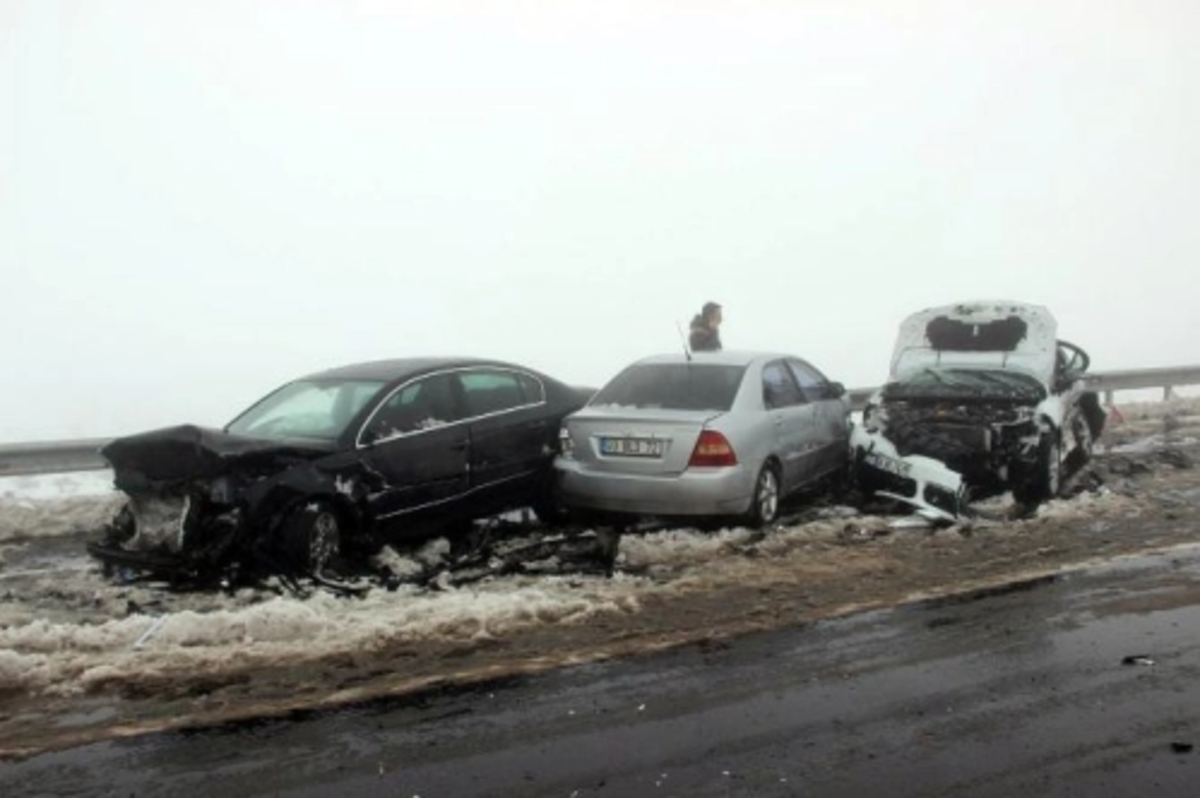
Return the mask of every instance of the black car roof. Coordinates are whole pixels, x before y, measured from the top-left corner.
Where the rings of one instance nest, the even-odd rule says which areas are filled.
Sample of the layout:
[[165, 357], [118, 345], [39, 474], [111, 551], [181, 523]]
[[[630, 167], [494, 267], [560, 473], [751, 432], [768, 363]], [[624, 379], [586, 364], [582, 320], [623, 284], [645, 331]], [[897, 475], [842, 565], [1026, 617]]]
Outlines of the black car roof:
[[530, 372], [544, 377], [539, 371], [523, 366], [494, 360], [464, 357], [419, 357], [373, 361], [344, 365], [308, 375], [302, 379], [338, 378], [395, 381], [442, 369], [481, 366], [492, 366], [517, 369]]

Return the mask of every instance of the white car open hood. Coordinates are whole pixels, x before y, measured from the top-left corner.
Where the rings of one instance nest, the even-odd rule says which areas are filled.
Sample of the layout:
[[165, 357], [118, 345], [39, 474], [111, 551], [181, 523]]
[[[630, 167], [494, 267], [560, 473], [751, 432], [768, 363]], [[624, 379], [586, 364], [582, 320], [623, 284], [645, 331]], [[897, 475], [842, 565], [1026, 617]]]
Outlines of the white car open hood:
[[929, 368], [984, 370], [1012, 370], [1026, 373], [1047, 386], [1053, 379], [1057, 346], [1057, 322], [1044, 306], [1008, 301], [975, 301], [926, 309], [907, 317], [901, 325], [891, 363], [889, 382], [898, 382], [913, 374]]

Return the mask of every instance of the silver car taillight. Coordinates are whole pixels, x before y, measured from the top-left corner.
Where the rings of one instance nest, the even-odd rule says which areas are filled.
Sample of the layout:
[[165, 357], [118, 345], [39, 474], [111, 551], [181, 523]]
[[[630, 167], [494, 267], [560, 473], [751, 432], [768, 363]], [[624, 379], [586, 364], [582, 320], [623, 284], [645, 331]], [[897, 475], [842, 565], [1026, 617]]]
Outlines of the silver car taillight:
[[559, 451], [561, 456], [565, 458], [572, 458], [574, 453], [574, 443], [566, 426], [562, 426], [559, 432]]

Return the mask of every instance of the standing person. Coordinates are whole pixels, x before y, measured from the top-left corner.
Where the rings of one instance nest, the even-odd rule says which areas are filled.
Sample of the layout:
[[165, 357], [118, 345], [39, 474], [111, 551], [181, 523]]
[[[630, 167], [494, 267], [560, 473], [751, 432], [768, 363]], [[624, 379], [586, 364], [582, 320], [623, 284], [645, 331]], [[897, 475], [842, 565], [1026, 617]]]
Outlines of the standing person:
[[701, 312], [694, 317], [690, 325], [689, 346], [692, 351], [720, 351], [722, 347], [719, 330], [723, 318], [721, 305], [715, 302], [708, 302], [703, 305]]

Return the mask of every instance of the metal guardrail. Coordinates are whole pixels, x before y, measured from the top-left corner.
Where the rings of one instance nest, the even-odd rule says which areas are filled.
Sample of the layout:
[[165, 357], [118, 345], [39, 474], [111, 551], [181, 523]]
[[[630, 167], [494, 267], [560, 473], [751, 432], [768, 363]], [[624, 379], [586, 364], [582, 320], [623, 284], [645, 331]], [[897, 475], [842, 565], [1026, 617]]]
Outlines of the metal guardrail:
[[[0, 444], [0, 476], [9, 476], [105, 469], [108, 465], [98, 451], [112, 439], [93, 439]], [[1089, 389], [1104, 393], [1104, 404], [1111, 405], [1116, 391], [1156, 388], [1163, 388], [1163, 400], [1169, 399], [1175, 387], [1200, 385], [1200, 365], [1101, 372], [1087, 375], [1086, 380]], [[848, 390], [852, 408], [860, 410], [876, 388], [857, 388]]]
[[1115, 391], [1154, 388], [1163, 388], [1163, 401], [1171, 398], [1175, 387], [1195, 385], [1200, 384], [1200, 366], [1179, 366], [1103, 372], [1087, 375], [1086, 381], [1090, 389], [1103, 393], [1105, 404], [1112, 405]]
[[98, 451], [111, 439], [96, 439], [0, 444], [0, 476], [39, 474], [103, 469], [108, 465]]
[[35, 443], [0, 443], [0, 476], [14, 476], [28, 474], [53, 474], [63, 472], [86, 472], [109, 466], [100, 455], [100, 447], [109, 442], [110, 438], [89, 438], [82, 440], [45, 440]]

